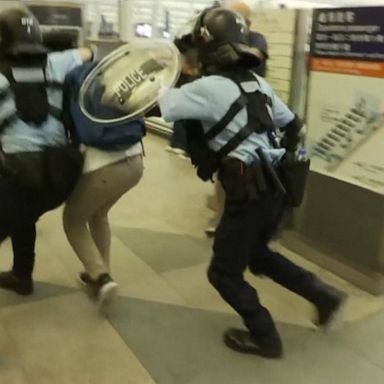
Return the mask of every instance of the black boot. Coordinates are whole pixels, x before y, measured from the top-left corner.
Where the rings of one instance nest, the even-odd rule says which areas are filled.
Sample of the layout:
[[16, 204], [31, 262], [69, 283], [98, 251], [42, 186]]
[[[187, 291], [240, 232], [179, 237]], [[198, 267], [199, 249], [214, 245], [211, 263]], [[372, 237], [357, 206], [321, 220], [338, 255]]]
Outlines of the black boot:
[[32, 278], [22, 278], [17, 276], [11, 271], [7, 272], [0, 272], [0, 288], [13, 291], [21, 295], [27, 296], [32, 294], [34, 290], [34, 287]]
[[236, 329], [231, 329], [226, 331], [224, 335], [224, 343], [230, 348], [238, 352], [250, 354], [254, 354], [259, 356], [267, 358], [274, 359], [282, 358], [283, 354], [283, 348], [281, 340], [278, 334], [275, 334], [261, 338], [259, 337], [257, 338], [248, 331]]
[[316, 307], [318, 314], [318, 318], [316, 324], [326, 330], [333, 328], [340, 319], [341, 316], [346, 304], [348, 296], [347, 294], [328, 285], [317, 279], [315, 279], [314, 284], [315, 292], [318, 292], [311, 300]]

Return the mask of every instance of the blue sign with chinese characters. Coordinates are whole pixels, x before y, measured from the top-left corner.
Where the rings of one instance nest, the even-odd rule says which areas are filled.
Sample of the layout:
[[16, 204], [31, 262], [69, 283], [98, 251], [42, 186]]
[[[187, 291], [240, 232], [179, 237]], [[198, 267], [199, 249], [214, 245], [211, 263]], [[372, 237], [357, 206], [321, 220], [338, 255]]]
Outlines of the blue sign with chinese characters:
[[312, 57], [323, 58], [332, 58], [373, 61], [384, 61], [384, 7], [358, 7], [360, 8], [319, 9], [314, 12], [312, 33], [311, 50]]

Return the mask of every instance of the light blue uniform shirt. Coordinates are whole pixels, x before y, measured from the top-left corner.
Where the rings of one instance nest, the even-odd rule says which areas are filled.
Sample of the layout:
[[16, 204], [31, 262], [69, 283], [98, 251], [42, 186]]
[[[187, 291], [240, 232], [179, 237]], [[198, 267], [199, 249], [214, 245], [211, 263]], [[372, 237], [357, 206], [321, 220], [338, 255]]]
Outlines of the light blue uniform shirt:
[[[40, 151], [47, 146], [60, 146], [65, 145], [67, 141], [64, 128], [61, 122], [50, 115], [47, 120], [41, 126], [37, 127], [26, 123], [19, 119], [14, 122], [4, 130], [0, 137], [2, 147], [4, 152], [8, 153], [12, 153], [28, 151], [33, 152]], [[66, 75], [77, 66], [83, 64], [78, 50], [67, 50], [69, 51], [50, 53], [48, 56], [46, 71], [47, 80], [63, 83]], [[16, 110], [15, 102], [11, 97], [4, 102], [0, 103], [0, 121], [7, 117]], [[51, 105], [61, 109], [62, 107], [62, 90], [47, 89], [48, 100]], [[0, 90], [9, 88], [9, 82], [4, 76], [0, 74]]]
[[[180, 88], [168, 90], [160, 99], [160, 107], [163, 118], [168, 122], [186, 119], [200, 120], [206, 133], [222, 119], [232, 105], [240, 95], [239, 87], [231, 80], [221, 76], [214, 75], [199, 79]], [[261, 134], [253, 133], [232, 152], [228, 156], [237, 158], [248, 165], [258, 158], [255, 150], [260, 147], [270, 159], [274, 163], [278, 162], [285, 153], [285, 149], [274, 149], [270, 142], [267, 133]], [[271, 98], [273, 107], [267, 107], [276, 128], [280, 129], [284, 127], [294, 119], [294, 114], [280, 99], [264, 79], [255, 75], [258, 80], [242, 83], [243, 90], [250, 93], [259, 90]], [[209, 147], [215, 151], [219, 150], [248, 123], [247, 111], [245, 106], [225, 129], [208, 143]]]

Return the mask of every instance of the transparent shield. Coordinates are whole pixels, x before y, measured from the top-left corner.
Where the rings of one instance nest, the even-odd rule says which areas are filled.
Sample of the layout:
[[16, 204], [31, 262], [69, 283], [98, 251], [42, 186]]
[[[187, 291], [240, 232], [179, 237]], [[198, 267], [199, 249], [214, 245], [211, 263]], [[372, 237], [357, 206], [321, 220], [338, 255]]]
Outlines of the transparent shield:
[[93, 121], [100, 123], [114, 123], [137, 118], [153, 107], [157, 102], [161, 91], [174, 86], [180, 74], [180, 60], [177, 48], [170, 41], [159, 39], [137, 39], [115, 50], [101, 61], [87, 77], [80, 90], [80, 106], [84, 114]]

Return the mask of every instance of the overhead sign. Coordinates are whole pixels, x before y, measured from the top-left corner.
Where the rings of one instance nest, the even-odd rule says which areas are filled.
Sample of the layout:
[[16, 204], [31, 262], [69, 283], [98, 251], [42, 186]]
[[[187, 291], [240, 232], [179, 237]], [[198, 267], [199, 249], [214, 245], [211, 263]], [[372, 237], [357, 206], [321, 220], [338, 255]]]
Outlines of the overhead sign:
[[384, 7], [363, 7], [361, 8], [321, 9], [314, 12], [312, 37], [311, 46], [311, 66], [312, 70], [356, 75], [374, 77], [384, 77]]

